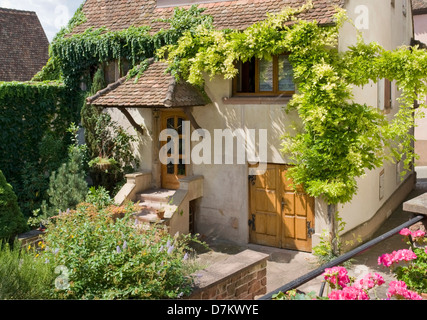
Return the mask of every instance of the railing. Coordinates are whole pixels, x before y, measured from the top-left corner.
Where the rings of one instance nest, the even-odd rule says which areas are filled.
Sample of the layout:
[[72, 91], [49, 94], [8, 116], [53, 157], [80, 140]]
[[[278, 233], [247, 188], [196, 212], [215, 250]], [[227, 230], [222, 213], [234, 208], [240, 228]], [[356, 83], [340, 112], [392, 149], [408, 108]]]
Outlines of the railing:
[[[271, 300], [273, 295], [281, 292], [285, 293], [288, 291], [295, 289], [319, 276], [324, 273], [324, 270], [341, 264], [359, 254], [366, 251], [372, 247], [398, 233], [401, 229], [409, 227], [425, 218], [425, 215], [418, 215], [411, 219], [405, 223], [370, 241], [329, 262], [310, 272], [265, 295], [257, 300]], [[324, 284], [322, 284], [319, 295], [322, 296], [323, 292]]]

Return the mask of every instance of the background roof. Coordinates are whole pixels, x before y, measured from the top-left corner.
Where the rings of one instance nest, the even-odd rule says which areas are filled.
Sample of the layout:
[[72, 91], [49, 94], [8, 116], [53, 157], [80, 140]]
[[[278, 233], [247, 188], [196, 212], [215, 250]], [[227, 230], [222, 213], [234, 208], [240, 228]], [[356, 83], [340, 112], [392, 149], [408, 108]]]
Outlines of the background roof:
[[48, 60], [48, 52], [49, 42], [38, 18], [35, 12], [17, 10], [0, 8], [0, 81], [26, 81], [31, 80], [36, 73], [41, 70]]

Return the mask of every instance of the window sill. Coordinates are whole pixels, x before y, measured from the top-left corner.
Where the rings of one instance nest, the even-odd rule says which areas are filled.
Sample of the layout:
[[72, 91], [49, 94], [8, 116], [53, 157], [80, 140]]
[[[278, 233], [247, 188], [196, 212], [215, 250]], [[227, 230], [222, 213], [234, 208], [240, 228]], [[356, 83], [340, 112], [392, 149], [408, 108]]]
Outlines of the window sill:
[[222, 100], [224, 104], [229, 105], [281, 105], [286, 104], [293, 98], [289, 96], [262, 97], [264, 96], [251, 97], [245, 96], [247, 97], [241, 96], [236, 96], [232, 97], [224, 97]]

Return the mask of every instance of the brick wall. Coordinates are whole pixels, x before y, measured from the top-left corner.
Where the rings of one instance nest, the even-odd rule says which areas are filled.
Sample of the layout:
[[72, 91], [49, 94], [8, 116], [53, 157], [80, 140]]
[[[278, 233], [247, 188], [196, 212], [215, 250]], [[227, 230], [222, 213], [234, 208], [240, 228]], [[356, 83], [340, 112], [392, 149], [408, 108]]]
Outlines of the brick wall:
[[199, 300], [252, 300], [257, 296], [264, 295], [266, 291], [267, 274], [266, 271], [268, 255], [250, 250], [246, 250], [238, 254], [231, 256], [225, 260], [212, 265], [205, 269], [196, 273], [195, 277], [196, 281], [193, 293], [188, 299]]

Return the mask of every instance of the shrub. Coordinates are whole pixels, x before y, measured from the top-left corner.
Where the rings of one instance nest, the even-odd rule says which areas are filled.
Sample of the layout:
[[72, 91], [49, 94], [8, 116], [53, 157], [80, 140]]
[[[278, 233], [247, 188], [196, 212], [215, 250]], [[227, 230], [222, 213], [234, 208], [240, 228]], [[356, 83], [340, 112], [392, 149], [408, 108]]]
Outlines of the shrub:
[[88, 203], [92, 204], [98, 208], [99, 209], [101, 209], [108, 206], [113, 204], [113, 201], [109, 194], [107, 190], [103, 187], [102, 186], [97, 188], [93, 185], [89, 190], [85, 201]]
[[82, 203], [76, 209], [60, 215], [50, 224], [44, 240], [49, 249], [43, 252], [43, 257], [65, 272], [61, 275], [62, 284], [54, 291], [54, 298], [77, 299], [154, 299], [177, 298], [191, 292], [192, 279], [185, 273], [188, 245], [191, 238], [187, 236], [170, 236], [163, 226], [155, 225], [137, 224], [132, 214], [135, 206], [131, 204], [122, 207], [112, 206], [99, 210], [92, 204]]
[[53, 286], [54, 274], [52, 267], [43, 260], [36, 257], [34, 249], [30, 246], [26, 248], [22, 248], [19, 242], [15, 242], [13, 247], [6, 243], [0, 244], [0, 299], [46, 299], [50, 297], [50, 291]]
[[25, 219], [18, 205], [17, 197], [13, 190], [11, 185], [7, 183], [6, 179], [1, 170], [0, 171], [0, 239], [11, 239], [17, 235], [18, 233], [26, 231], [27, 227]]

